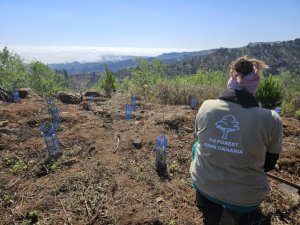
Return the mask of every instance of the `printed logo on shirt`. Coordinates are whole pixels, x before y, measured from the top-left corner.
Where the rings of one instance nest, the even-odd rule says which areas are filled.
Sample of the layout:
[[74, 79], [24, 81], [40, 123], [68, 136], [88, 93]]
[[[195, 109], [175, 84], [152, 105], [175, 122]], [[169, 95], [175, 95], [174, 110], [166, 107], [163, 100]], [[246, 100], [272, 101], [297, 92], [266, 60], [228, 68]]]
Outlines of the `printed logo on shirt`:
[[220, 120], [215, 123], [216, 128], [221, 130], [223, 133], [222, 132], [222, 137], [223, 138], [219, 139], [215, 137], [209, 137], [207, 141], [204, 141], [203, 146], [207, 148], [207, 149], [221, 151], [230, 153], [243, 155], [244, 154], [243, 150], [238, 142], [235, 142], [228, 140], [228, 137], [229, 133], [237, 131], [240, 129], [239, 124], [239, 123], [233, 115], [225, 115], [227, 116], [223, 116]]
[[229, 133], [236, 131], [237, 131], [241, 128], [239, 128], [239, 123], [236, 119], [235, 116], [231, 115], [226, 115], [228, 116], [223, 116], [221, 120], [215, 123], [216, 128], [220, 129], [223, 132], [222, 139], [227, 139]]

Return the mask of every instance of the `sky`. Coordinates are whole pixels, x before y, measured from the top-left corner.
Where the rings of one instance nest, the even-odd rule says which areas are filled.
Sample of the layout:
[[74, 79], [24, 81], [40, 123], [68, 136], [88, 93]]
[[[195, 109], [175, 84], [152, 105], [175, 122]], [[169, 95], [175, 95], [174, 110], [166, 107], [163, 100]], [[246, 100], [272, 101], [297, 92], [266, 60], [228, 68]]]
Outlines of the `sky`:
[[262, 42], [292, 40], [300, 37], [300, 0], [253, 0], [249, 1], [231, 0], [50, 0], [0, 0], [0, 48], [6, 46], [11, 50], [19, 54], [27, 60], [37, 59], [47, 63], [78, 61], [99, 61], [103, 55], [113, 55], [154, 56], [167, 52], [195, 51], [223, 47], [231, 48], [244, 46], [251, 42]]

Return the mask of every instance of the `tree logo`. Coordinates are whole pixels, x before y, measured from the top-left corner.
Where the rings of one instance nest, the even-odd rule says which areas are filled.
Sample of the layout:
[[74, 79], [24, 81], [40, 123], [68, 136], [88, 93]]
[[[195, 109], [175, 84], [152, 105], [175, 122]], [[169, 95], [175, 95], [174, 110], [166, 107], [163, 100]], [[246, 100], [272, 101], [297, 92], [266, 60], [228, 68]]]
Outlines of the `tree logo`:
[[223, 116], [221, 120], [215, 123], [216, 127], [216, 128], [220, 129], [223, 133], [222, 139], [227, 139], [227, 137], [228, 133], [232, 132], [237, 131], [240, 129], [239, 126], [239, 121], [238, 123], [235, 117], [236, 116], [230, 115], [226, 115], [228, 116]]

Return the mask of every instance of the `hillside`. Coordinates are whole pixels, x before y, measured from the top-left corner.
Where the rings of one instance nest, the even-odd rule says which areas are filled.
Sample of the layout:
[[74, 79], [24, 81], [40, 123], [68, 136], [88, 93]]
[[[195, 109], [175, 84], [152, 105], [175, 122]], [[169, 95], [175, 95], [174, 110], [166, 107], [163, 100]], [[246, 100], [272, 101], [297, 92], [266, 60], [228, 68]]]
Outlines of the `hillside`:
[[[83, 224], [160, 225], [198, 225], [203, 223], [203, 216], [194, 205], [195, 194], [191, 186], [189, 167], [191, 159], [191, 146], [193, 142], [193, 120], [197, 111], [191, 110], [189, 106], [167, 106], [154, 104], [138, 100], [138, 109], [133, 113], [134, 118], [130, 121], [124, 120], [124, 104], [130, 100], [129, 96], [118, 93], [111, 99], [99, 96], [89, 105], [85, 97], [83, 103], [70, 105], [55, 101], [60, 110], [62, 125], [58, 135], [63, 151], [63, 156], [51, 168], [48, 172], [41, 166], [46, 157], [46, 148], [39, 129], [41, 123], [50, 120], [44, 99], [34, 95], [17, 103], [0, 103], [0, 174], [0, 220], [2, 225], [16, 224]], [[284, 118], [284, 149], [274, 175], [299, 184], [300, 134], [300, 120]], [[262, 209], [275, 225], [299, 224], [300, 220], [299, 200], [296, 195], [290, 195], [280, 188], [280, 184], [269, 178], [273, 190], [262, 205]], [[155, 138], [164, 132], [168, 139], [168, 176], [160, 179], [155, 170]], [[209, 217], [214, 219], [218, 218], [219, 210]], [[91, 107], [91, 111], [85, 110]]]
[[296, 39], [292, 41], [288, 41], [269, 43], [251, 43], [245, 47], [237, 48], [222, 48], [218, 49], [210, 54], [191, 58], [183, 60], [179, 62], [173, 63], [169, 66], [169, 75], [171, 76], [193, 74], [199, 69], [205, 70], [206, 71], [211, 70], [215, 70], [228, 71], [228, 66], [232, 61], [239, 57], [246, 55], [257, 58], [264, 61], [268, 64], [270, 68], [267, 72], [274, 74], [278, 74], [284, 70], [289, 70], [294, 73], [300, 74], [300, 39]]
[[[199, 51], [192, 52], [170, 53], [166, 53], [156, 57], [143, 57], [149, 61], [156, 60], [160, 60], [168, 65], [168, 72], [169, 76], [177, 76], [193, 74], [199, 69], [208, 70], [216, 70], [227, 71], [230, 62], [241, 56], [246, 55], [260, 59], [266, 62], [270, 67], [269, 73], [278, 74], [284, 70], [290, 70], [291, 72], [300, 74], [300, 39], [294, 39], [296, 40], [277, 42], [268, 42], [250, 43], [246, 46], [238, 48], [223, 48]], [[110, 61], [103, 63], [99, 62], [83, 63], [78, 62], [62, 64], [49, 64], [50, 68], [60, 70], [67, 70], [69, 75], [81, 74], [89, 74], [95, 72], [99, 74], [104, 71], [104, 65], [107, 64], [110, 69], [118, 74], [119, 77], [128, 76], [129, 72], [126, 68], [137, 66], [137, 61], [133, 58], [121, 61]]]

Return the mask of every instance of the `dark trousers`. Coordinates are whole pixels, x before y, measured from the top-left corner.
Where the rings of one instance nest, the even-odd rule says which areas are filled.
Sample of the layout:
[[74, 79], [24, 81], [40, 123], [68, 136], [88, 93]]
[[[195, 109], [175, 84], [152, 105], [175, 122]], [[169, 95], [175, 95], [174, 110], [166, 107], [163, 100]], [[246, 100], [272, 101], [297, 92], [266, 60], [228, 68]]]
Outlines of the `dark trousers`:
[[204, 221], [203, 221], [205, 225], [213, 225], [228, 224], [225, 222], [228, 218], [234, 221], [230, 224], [241, 225], [258, 225], [256, 224], [265, 225], [271, 225], [270, 220], [271, 221], [270, 217], [263, 215], [261, 211], [259, 210], [255, 210], [248, 213], [242, 213], [231, 211], [233, 210], [224, 209], [222, 205], [213, 202], [208, 199], [204, 196], [198, 191], [196, 191], [196, 198], [195, 203], [198, 209], [202, 212], [204, 219]]

